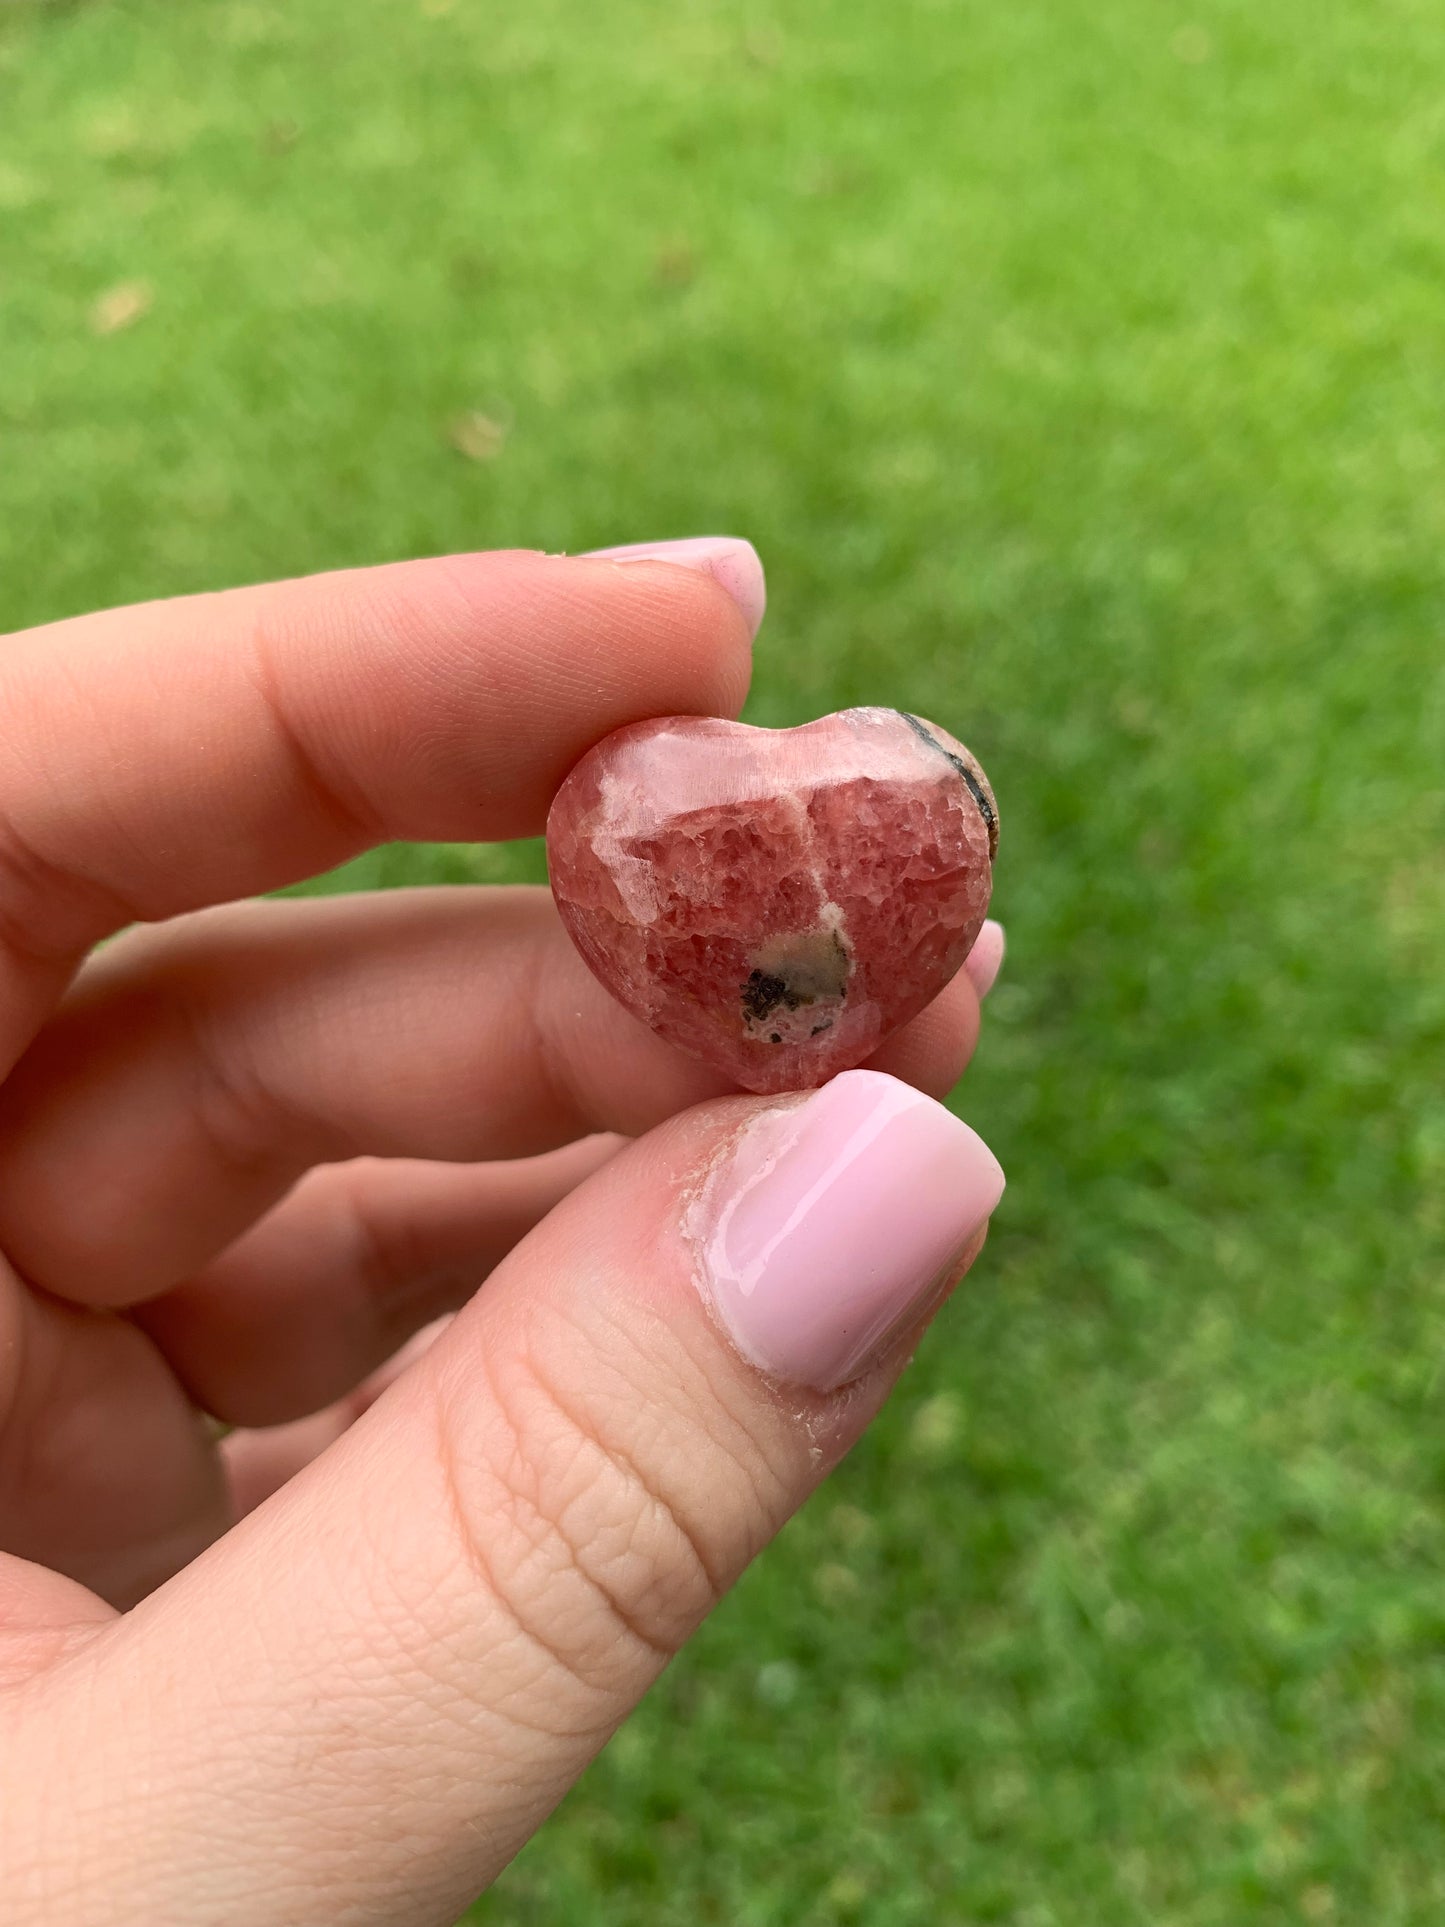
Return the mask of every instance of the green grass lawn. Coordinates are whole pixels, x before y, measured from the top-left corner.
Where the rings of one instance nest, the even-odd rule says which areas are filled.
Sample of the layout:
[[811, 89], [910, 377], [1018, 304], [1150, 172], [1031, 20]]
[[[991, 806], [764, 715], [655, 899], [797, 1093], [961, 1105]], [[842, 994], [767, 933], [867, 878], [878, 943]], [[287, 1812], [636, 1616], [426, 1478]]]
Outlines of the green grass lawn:
[[[773, 594], [749, 716], [784, 724], [857, 700], [903, 704], [959, 732], [984, 760], [1003, 804], [997, 898], [1011, 952], [960, 1107], [1000, 1151], [1012, 1183], [988, 1252], [869, 1440], [763, 1561], [474, 1917], [488, 1923], [1112, 1927], [1439, 1923], [1445, 1904], [1445, 647], [1445, 12], [1428, 0], [678, 0], [674, 1], [256, 0], [48, 7], [0, 3], [0, 628], [114, 601], [421, 552], [516, 543], [558, 549], [723, 529], [757, 540]], [[539, 874], [534, 850], [387, 851], [347, 873], [380, 882]]]

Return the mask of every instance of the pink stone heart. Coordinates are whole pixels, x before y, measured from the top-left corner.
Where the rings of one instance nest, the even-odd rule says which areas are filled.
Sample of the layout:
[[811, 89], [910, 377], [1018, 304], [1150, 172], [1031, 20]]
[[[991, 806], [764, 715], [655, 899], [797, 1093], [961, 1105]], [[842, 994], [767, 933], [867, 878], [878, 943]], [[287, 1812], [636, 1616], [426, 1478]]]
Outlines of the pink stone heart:
[[998, 815], [988, 780], [969, 752], [937, 727], [894, 709], [848, 709], [796, 728], [773, 731], [715, 719], [668, 717], [624, 727], [594, 747], [571, 772], [554, 799], [546, 829], [551, 884], [564, 924], [593, 973], [620, 1002], [664, 1037], [756, 1093], [812, 1087], [861, 1062], [932, 999], [968, 956], [988, 908]]

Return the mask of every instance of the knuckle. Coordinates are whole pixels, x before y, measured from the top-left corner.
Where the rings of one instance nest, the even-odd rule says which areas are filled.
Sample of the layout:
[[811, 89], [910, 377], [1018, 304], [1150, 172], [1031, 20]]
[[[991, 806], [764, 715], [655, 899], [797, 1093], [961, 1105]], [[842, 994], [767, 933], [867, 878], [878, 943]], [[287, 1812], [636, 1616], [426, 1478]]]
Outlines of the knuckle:
[[490, 1395], [482, 1424], [452, 1408], [441, 1411], [439, 1454], [460, 1555], [527, 1640], [589, 1693], [635, 1690], [666, 1663], [714, 1605], [721, 1592], [712, 1549], [653, 1468], [652, 1455], [628, 1449], [600, 1406], [595, 1385], [583, 1400], [566, 1391], [532, 1358], [514, 1356], [486, 1370]]
[[278, 1166], [290, 1169], [314, 1159], [317, 1163], [358, 1148], [339, 1144], [302, 1102], [293, 1100], [274, 1073], [275, 1050], [266, 1027], [235, 1021], [235, 1013], [213, 999], [204, 972], [192, 973], [183, 954], [157, 972], [156, 986], [170, 1018], [183, 1033], [182, 1060], [189, 1066], [192, 1116], [198, 1132], [222, 1167], [238, 1173], [266, 1173]]
[[71, 961], [105, 933], [132, 921], [139, 911], [105, 887], [45, 856], [22, 832], [11, 816], [0, 810], [0, 945], [36, 964], [55, 966]]
[[304, 723], [288, 695], [288, 681], [281, 665], [295, 657], [298, 632], [304, 635], [315, 618], [311, 583], [271, 585], [257, 602], [251, 638], [251, 682], [266, 715], [275, 741], [299, 788], [321, 820], [330, 822], [347, 841], [362, 845], [384, 840], [387, 834], [385, 819], [341, 766], [320, 754], [313, 732]]
[[[387, 1178], [387, 1161], [364, 1154], [336, 1167], [334, 1201], [366, 1303], [383, 1303], [396, 1291], [411, 1284], [426, 1270], [420, 1222], [411, 1216], [379, 1207], [376, 1194]], [[318, 1187], [318, 1197], [326, 1193]]]

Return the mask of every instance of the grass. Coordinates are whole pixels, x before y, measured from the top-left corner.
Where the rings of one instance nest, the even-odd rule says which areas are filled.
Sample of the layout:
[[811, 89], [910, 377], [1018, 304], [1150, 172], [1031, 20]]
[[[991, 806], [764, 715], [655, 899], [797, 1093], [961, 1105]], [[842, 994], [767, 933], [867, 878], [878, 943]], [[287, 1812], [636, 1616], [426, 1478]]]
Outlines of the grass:
[[[1008, 963], [961, 1106], [999, 1149], [1012, 1183], [989, 1253], [872, 1436], [750, 1577], [475, 1916], [478, 1922], [838, 1927], [1237, 1927], [1237, 1923], [1436, 1923], [1445, 1904], [1445, 1435], [1440, 1362], [1445, 1344], [1445, 560], [1445, 16], [1424, 0], [955, 0], [692, 0], [484, 8], [474, 0], [223, 0], [137, 4], [0, 10], [0, 627], [118, 600], [424, 551], [518, 542], [555, 548], [727, 528], [757, 539], [772, 581], [751, 717], [780, 724], [860, 699], [906, 704], [955, 728], [983, 757], [1002, 799]], [[351, 872], [373, 881], [537, 873], [523, 851], [387, 851]]]

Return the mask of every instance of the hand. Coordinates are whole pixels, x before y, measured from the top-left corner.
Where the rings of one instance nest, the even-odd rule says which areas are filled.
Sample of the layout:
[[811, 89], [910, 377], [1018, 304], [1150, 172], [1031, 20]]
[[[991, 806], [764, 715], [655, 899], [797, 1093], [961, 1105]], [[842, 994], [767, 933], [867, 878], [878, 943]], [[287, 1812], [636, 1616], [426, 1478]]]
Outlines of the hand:
[[[570, 950], [544, 891], [452, 889], [236, 904], [390, 838], [495, 839], [534, 833], [570, 764], [614, 726], [660, 712], [737, 713], [762, 583], [748, 547], [719, 541], [612, 559], [479, 554], [82, 617], [0, 645], [0, 1604], [0, 1885], [8, 1927], [315, 1927], [447, 1923], [514, 1853], [721, 1594], [860, 1433], [907, 1357], [923, 1321], [978, 1248], [1002, 1179], [980, 1140], [919, 1091], [946, 1091], [973, 1047], [979, 1002], [966, 971], [868, 1070], [801, 1101], [731, 1097], [611, 1003]], [[434, 1343], [395, 1358], [408, 1335], [462, 1306]]]

